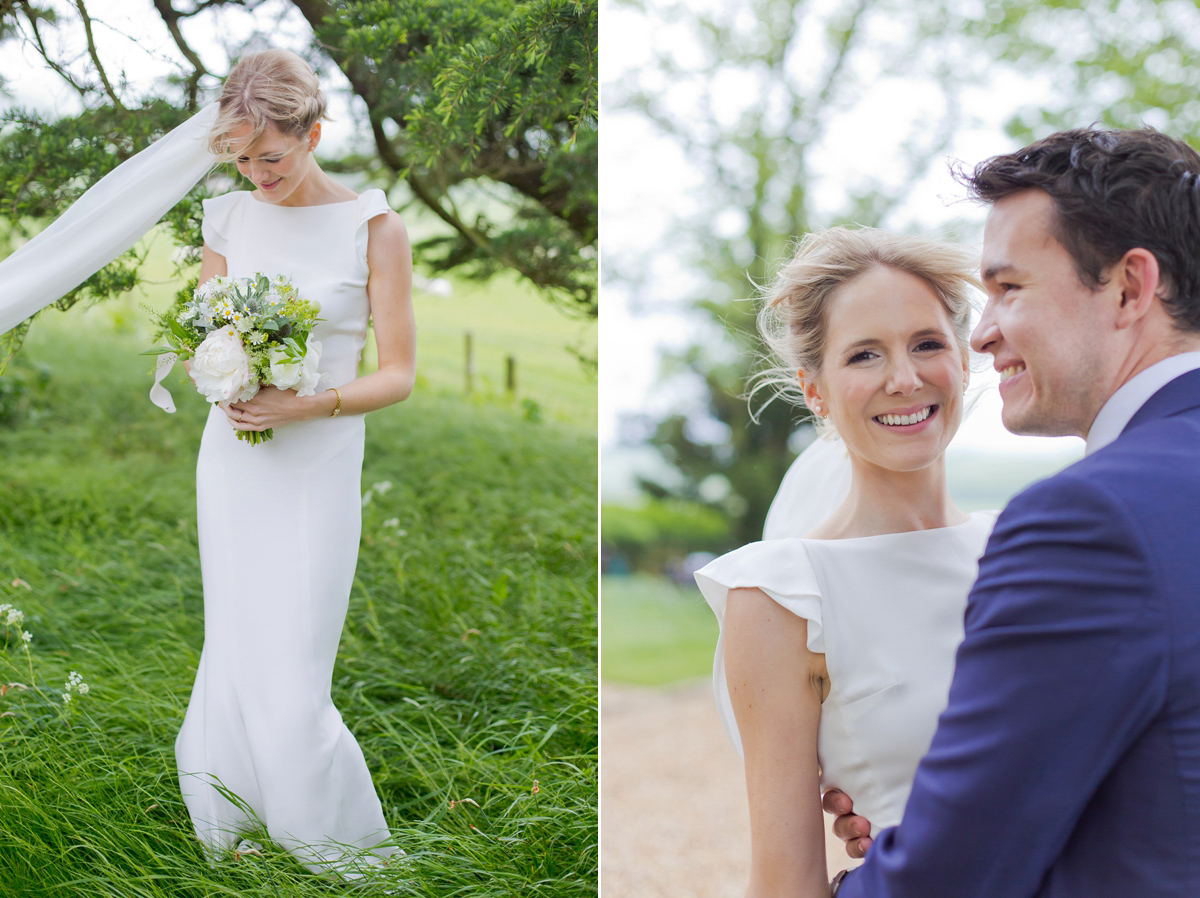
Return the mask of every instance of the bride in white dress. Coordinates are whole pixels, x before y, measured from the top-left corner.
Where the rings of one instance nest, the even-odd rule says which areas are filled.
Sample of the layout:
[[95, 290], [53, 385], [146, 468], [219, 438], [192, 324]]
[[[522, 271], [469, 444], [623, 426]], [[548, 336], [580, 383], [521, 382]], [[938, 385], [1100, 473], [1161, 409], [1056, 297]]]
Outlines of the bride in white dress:
[[950, 501], [945, 478], [944, 450], [961, 422], [968, 369], [969, 288], [974, 282], [967, 257], [953, 247], [869, 230], [836, 228], [806, 237], [767, 291], [759, 325], [779, 360], [774, 379], [813, 410], [844, 442], [851, 468], [850, 492], [834, 512], [805, 536], [753, 543], [719, 558], [696, 573], [696, 580], [722, 626], [713, 670], [719, 708], [728, 733], [744, 757], [751, 825], [750, 898], [828, 896], [821, 789], [841, 789], [853, 797], [856, 811], [878, 828], [899, 824], [918, 761], [927, 750], [947, 696], [967, 598], [995, 514], [965, 514]]
[[[351, 875], [356, 863], [377, 863], [390, 854], [389, 832], [362, 753], [330, 699], [331, 676], [356, 564], [361, 522], [360, 476], [366, 412], [406, 399], [415, 381], [415, 329], [410, 297], [411, 252], [403, 224], [377, 189], [358, 195], [324, 174], [312, 155], [320, 138], [325, 103], [312, 70], [292, 52], [271, 50], [242, 57], [225, 83], [210, 138], [212, 151], [231, 159], [255, 188], [206, 200], [201, 284], [214, 276], [285, 275], [303, 297], [319, 303], [321, 319], [311, 336], [321, 344], [320, 379], [315, 396], [265, 386], [252, 400], [213, 407], [204, 432], [197, 468], [198, 526], [204, 592], [205, 641], [193, 692], [176, 747], [181, 786], [197, 834], [211, 854], [219, 854], [260, 826], [311, 869]], [[379, 360], [377, 372], [356, 376], [369, 318], [373, 320]], [[235, 430], [274, 430], [274, 439], [256, 446], [235, 438]]]

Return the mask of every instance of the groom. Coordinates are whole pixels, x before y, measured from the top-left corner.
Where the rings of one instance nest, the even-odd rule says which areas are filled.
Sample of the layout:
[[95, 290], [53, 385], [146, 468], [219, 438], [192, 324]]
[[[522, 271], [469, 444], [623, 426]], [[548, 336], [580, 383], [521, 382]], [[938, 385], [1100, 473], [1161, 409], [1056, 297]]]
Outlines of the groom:
[[[901, 824], [878, 834], [863, 866], [841, 879], [836, 898], [1195, 898], [1200, 895], [1200, 155], [1181, 142], [1151, 131], [1073, 130], [984, 162], [963, 180], [975, 196], [992, 205], [984, 233], [982, 277], [989, 298], [971, 345], [992, 355], [1001, 379], [1004, 424], [1015, 433], [1084, 436], [1086, 458], [1014, 498], [999, 516], [970, 596], [947, 709], [919, 769]], [[837, 823], [845, 839], [848, 827], [862, 818], [844, 817]]]

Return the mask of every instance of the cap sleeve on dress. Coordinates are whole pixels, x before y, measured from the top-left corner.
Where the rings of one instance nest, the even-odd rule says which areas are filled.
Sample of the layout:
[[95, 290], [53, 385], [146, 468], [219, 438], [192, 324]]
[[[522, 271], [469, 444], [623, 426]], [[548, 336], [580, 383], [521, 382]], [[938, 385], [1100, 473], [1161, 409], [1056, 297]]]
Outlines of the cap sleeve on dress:
[[355, 238], [358, 258], [365, 268], [366, 265], [369, 233], [367, 225], [372, 218], [390, 211], [385, 193], [380, 189], [374, 188], [363, 192], [358, 199], [358, 225]]
[[743, 751], [725, 675], [723, 656], [723, 632], [725, 611], [729, 590], [744, 587], [758, 587], [781, 606], [807, 621], [807, 646], [811, 652], [825, 653], [820, 592], [803, 541], [799, 539], [779, 539], [752, 543], [716, 559], [695, 573], [695, 579], [706, 600], [716, 615], [721, 629], [714, 658], [713, 681], [719, 715], [729, 737], [740, 755]]
[[202, 201], [203, 214], [202, 225], [202, 233], [205, 244], [215, 252], [223, 256], [228, 256], [228, 240], [227, 236], [230, 232], [230, 221], [234, 209], [246, 191], [236, 191], [216, 197], [209, 198]]
[[780, 539], [751, 543], [716, 559], [695, 573], [695, 578], [702, 593], [723, 627], [728, 590], [756, 586], [790, 612], [808, 621], [807, 645], [810, 651], [821, 653], [825, 652], [819, 588], [802, 541], [795, 539]]

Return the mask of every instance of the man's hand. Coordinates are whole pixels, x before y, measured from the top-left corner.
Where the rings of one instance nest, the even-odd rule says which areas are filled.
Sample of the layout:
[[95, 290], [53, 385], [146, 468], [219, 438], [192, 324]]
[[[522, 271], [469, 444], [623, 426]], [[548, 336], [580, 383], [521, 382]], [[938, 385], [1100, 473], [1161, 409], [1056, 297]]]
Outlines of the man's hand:
[[833, 826], [834, 833], [845, 842], [845, 848], [849, 857], [859, 859], [865, 856], [872, 843], [870, 835], [871, 825], [867, 819], [853, 814], [853, 804], [851, 798], [839, 789], [830, 789], [823, 794], [822, 803], [824, 811], [836, 816]]

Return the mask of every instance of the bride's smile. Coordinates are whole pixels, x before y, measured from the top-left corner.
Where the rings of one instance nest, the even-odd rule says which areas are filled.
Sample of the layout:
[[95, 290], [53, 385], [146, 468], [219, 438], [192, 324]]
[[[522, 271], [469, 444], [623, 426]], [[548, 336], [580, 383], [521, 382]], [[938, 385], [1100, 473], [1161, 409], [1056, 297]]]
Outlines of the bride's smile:
[[821, 370], [805, 386], [809, 401], [826, 412], [853, 456], [872, 466], [896, 472], [923, 469], [939, 459], [961, 422], [964, 388], [967, 377], [967, 356], [944, 306], [927, 282], [914, 275], [878, 264], [836, 290], [829, 300], [827, 337]]
[[874, 420], [884, 426], [891, 428], [899, 428], [909, 433], [917, 432], [921, 428], [917, 427], [928, 421], [938, 410], [938, 405], [924, 405], [911, 409], [900, 409], [874, 416]]

